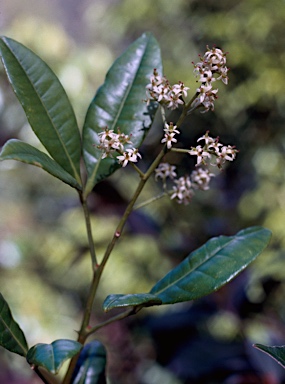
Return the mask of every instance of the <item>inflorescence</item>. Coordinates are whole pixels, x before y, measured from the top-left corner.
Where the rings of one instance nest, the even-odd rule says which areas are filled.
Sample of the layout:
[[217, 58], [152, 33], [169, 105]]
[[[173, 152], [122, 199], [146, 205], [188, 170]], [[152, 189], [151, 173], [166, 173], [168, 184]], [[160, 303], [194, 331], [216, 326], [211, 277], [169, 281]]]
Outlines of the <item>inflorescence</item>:
[[[213, 111], [218, 89], [213, 89], [213, 84], [220, 80], [225, 84], [228, 84], [228, 69], [226, 66], [226, 54], [220, 49], [215, 47], [211, 49], [207, 46], [207, 51], [198, 63], [194, 64], [194, 73], [200, 79], [196, 80], [201, 83], [194, 96], [187, 105], [184, 100], [190, 87], [186, 87], [181, 81], [177, 84], [171, 85], [166, 77], [160, 75], [155, 68], [153, 74], [150, 78], [150, 83], [146, 86], [147, 98], [146, 103], [153, 101], [158, 103], [163, 107], [173, 110], [179, 108], [182, 104], [188, 114], [198, 108], [203, 108], [202, 112]], [[207, 130], [206, 134], [199, 138], [197, 142], [204, 142], [204, 146], [200, 144], [188, 150], [179, 150], [179, 152], [185, 152], [192, 156], [197, 156], [196, 167], [190, 175], [177, 177], [176, 167], [165, 162], [161, 163], [155, 171], [155, 180], [162, 179], [164, 190], [170, 195], [171, 199], [175, 199], [179, 203], [187, 204], [191, 201], [195, 190], [208, 190], [210, 181], [214, 174], [210, 172], [209, 167], [216, 166], [221, 170], [226, 161], [234, 161], [237, 151], [234, 146], [221, 144], [218, 137], [212, 138]], [[115, 157], [120, 164], [124, 167], [130, 162], [135, 164], [141, 156], [137, 148], [132, 147], [133, 144], [130, 136], [123, 133], [118, 128], [116, 133], [106, 127], [103, 132], [98, 134], [100, 142], [98, 147], [102, 152], [102, 159], [109, 157]], [[164, 121], [164, 133], [161, 143], [166, 145], [168, 151], [174, 150], [173, 145], [177, 143], [177, 137], [180, 133], [179, 128], [173, 122], [169, 122]], [[172, 188], [167, 191], [167, 180], [172, 182]]]
[[[155, 170], [155, 180], [162, 179], [164, 189], [166, 190], [166, 180], [170, 179], [173, 185], [169, 192], [171, 199], [175, 199], [179, 203], [188, 204], [191, 200], [194, 194], [195, 190], [208, 190], [211, 178], [215, 176], [215, 174], [210, 172], [210, 166], [214, 167], [217, 166], [220, 170], [226, 162], [234, 160], [238, 151], [234, 146], [227, 145], [227, 146], [219, 142], [219, 138], [212, 138], [206, 131], [206, 134], [199, 138], [196, 142], [204, 141], [204, 145], [198, 145], [185, 152], [192, 156], [197, 156], [196, 167], [191, 174], [177, 178], [176, 167], [167, 163], [161, 163]], [[214, 163], [210, 162], [214, 157]]]

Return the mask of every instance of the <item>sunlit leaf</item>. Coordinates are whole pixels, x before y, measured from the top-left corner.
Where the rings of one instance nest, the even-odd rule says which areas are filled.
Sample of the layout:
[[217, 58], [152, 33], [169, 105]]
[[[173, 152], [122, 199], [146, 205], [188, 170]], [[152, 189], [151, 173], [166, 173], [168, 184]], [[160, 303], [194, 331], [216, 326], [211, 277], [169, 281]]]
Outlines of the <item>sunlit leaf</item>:
[[46, 369], [53, 374], [57, 374], [62, 365], [67, 359], [71, 358], [77, 354], [82, 348], [82, 344], [79, 343], [73, 340], [64, 339], [60, 339], [55, 341], [50, 344], [42, 344], [44, 343], [37, 344], [31, 348], [29, 350], [26, 357], [27, 361], [30, 365], [42, 367]]
[[17, 160], [25, 163], [34, 165], [41, 168], [64, 182], [78, 189], [82, 189], [81, 188], [77, 181], [68, 173], [56, 162], [51, 158], [31, 145], [15, 139], [11, 139], [4, 145], [0, 154], [0, 161], [5, 160]]
[[86, 195], [90, 192], [95, 184], [99, 181], [113, 173], [118, 167], [116, 160], [108, 158], [101, 161], [101, 152], [97, 147], [99, 142], [98, 135], [105, 127], [117, 131], [119, 126], [120, 131], [126, 134], [131, 134], [131, 140], [136, 148], [140, 145], [151, 125], [154, 114], [154, 104], [148, 105], [143, 101], [146, 97], [146, 86], [155, 67], [161, 74], [162, 70], [160, 50], [156, 39], [149, 33], [143, 35], [132, 44], [114, 63], [107, 74], [104, 84], [99, 89], [88, 110], [83, 129], [83, 153], [88, 175], [88, 181], [86, 189]]
[[49, 67], [35, 54], [30, 50], [21, 44], [7, 37], [0, 37], [0, 55], [9, 80], [25, 112], [29, 122], [35, 133], [54, 160], [80, 183], [80, 170], [81, 140], [75, 116], [73, 109], [63, 88], [57, 77]]
[[270, 356], [275, 360], [284, 368], [285, 368], [285, 346], [268, 346], [260, 344], [255, 344], [254, 347], [260, 350]]
[[6, 349], [10, 351], [25, 357], [27, 353], [28, 349], [27, 341], [23, 332], [16, 321], [14, 319], [12, 315], [9, 307], [1, 293], [0, 295], [0, 345]]
[[102, 343], [94, 339], [93, 341], [84, 346], [84, 347], [80, 353], [74, 373], [71, 382], [73, 384], [106, 384], [105, 370], [106, 366], [106, 352], [105, 348]]
[[108, 296], [105, 300], [103, 304], [103, 308], [105, 312], [107, 312], [114, 308], [134, 306], [139, 306], [146, 307], [155, 305], [159, 305], [162, 303], [161, 299], [154, 295], [144, 293], [140, 294], [125, 294], [127, 295], [119, 294], [113, 294]]
[[231, 280], [251, 263], [265, 248], [269, 242], [272, 233], [267, 229], [260, 227], [252, 227], [239, 232], [234, 236], [221, 236], [211, 239], [201, 247], [192, 253], [181, 263], [163, 278], [151, 289], [150, 293], [160, 298], [163, 304], [169, 304], [191, 300], [204, 296], [218, 289]]

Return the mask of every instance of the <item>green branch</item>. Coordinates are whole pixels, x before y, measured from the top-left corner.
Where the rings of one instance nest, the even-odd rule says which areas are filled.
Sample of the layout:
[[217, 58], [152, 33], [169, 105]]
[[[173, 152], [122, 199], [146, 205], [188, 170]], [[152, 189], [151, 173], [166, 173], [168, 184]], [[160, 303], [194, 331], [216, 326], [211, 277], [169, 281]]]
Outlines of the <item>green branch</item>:
[[80, 199], [82, 206], [84, 214], [86, 229], [88, 240], [89, 247], [92, 263], [93, 271], [97, 269], [98, 266], [97, 261], [94, 243], [90, 218], [90, 214], [85, 197], [80, 192]]
[[137, 313], [138, 312], [134, 310], [136, 309], [132, 307], [124, 312], [121, 313], [101, 323], [91, 328], [88, 332], [88, 336], [89, 336], [97, 331], [103, 327], [108, 325], [116, 321], [121, 320], [135, 313]]

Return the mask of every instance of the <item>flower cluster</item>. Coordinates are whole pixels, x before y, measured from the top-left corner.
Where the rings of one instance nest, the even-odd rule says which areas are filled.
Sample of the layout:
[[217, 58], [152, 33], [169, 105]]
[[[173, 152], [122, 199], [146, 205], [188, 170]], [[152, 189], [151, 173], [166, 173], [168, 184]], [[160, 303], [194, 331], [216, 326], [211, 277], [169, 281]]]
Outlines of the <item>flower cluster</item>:
[[155, 170], [155, 179], [156, 181], [159, 177], [160, 178], [165, 182], [166, 179], [169, 178], [172, 180], [175, 178], [176, 178], [177, 175], [175, 171], [176, 167], [167, 163], [160, 163], [158, 167]]
[[193, 191], [192, 183], [189, 176], [183, 176], [178, 179], [174, 180], [175, 185], [174, 185], [172, 190], [171, 193], [171, 199], [175, 199], [179, 202], [177, 203], [188, 205], [191, 200], [194, 194], [194, 189]]
[[[196, 190], [208, 190], [211, 178], [215, 176], [209, 169], [210, 166], [217, 166], [221, 169], [225, 162], [234, 160], [238, 151], [234, 146], [224, 145], [219, 142], [219, 138], [212, 138], [207, 131], [206, 134], [199, 138], [197, 141], [204, 141], [204, 146], [200, 145], [200, 144], [188, 151], [189, 154], [197, 156], [197, 161], [195, 170], [193, 170], [191, 174], [177, 178], [176, 167], [167, 163], [161, 163], [155, 170], [155, 180], [162, 179], [164, 189], [166, 189], [166, 180], [170, 179], [173, 184], [172, 188], [169, 192], [171, 199], [175, 199], [179, 204], [189, 204]], [[215, 157], [215, 163], [210, 163], [211, 157]]]
[[215, 162], [210, 165], [217, 166], [221, 169], [225, 162], [234, 160], [238, 151], [234, 146], [228, 145], [226, 146], [219, 142], [219, 138], [213, 138], [209, 136], [208, 132], [197, 140], [197, 142], [204, 140], [204, 146], [198, 145], [195, 147], [193, 147], [187, 152], [191, 155], [197, 156], [197, 161], [196, 166], [202, 165], [207, 165], [207, 161], [211, 159], [213, 155], [215, 158]]
[[[218, 89], [213, 89], [212, 86], [213, 82], [221, 79], [224, 84], [228, 84], [228, 69], [226, 66], [226, 54], [220, 48], [214, 48], [210, 49], [207, 45], [207, 51], [201, 59], [201, 61], [194, 65], [194, 72], [199, 78], [198, 82], [201, 82], [201, 86], [196, 90], [197, 96], [191, 105], [192, 109], [194, 109], [201, 105], [205, 108], [204, 113], [210, 110], [214, 110], [214, 102], [217, 97]], [[215, 73], [218, 76], [214, 77]]]
[[131, 148], [125, 149], [125, 145], [133, 145], [132, 141], [130, 140], [130, 136], [123, 133], [118, 129], [117, 133], [112, 130], [110, 130], [106, 127], [103, 132], [101, 132], [98, 134], [100, 142], [97, 148], [102, 150], [102, 159], [109, 157], [113, 157], [113, 153], [117, 152], [120, 154], [116, 156], [116, 158], [120, 164], [124, 167], [130, 162], [137, 162], [139, 157], [140, 158], [142, 157], [136, 148]]
[[172, 122], [168, 123], [170, 124], [166, 123], [164, 125], [164, 136], [162, 140], [161, 139], [161, 143], [166, 143], [168, 149], [170, 149], [172, 147], [172, 143], [176, 143], [177, 141], [177, 139], [175, 137], [176, 134], [180, 134], [180, 132], [177, 128], [177, 126], [174, 126]]
[[[176, 199], [179, 203], [188, 204], [197, 190], [208, 190], [211, 179], [215, 175], [209, 171], [210, 166], [217, 166], [220, 170], [227, 161], [234, 161], [237, 151], [234, 146], [221, 144], [218, 138], [211, 137], [208, 132], [197, 140], [197, 145], [188, 149], [171, 148], [177, 141], [177, 135], [180, 134], [179, 128], [181, 124], [174, 125], [174, 122], [165, 122], [165, 113], [163, 110], [164, 130], [164, 134], [161, 142], [169, 150], [187, 153], [192, 156], [197, 156], [196, 166], [191, 174], [179, 177], [177, 175], [175, 166], [168, 163], [161, 163], [155, 171], [155, 180], [161, 179], [165, 191], [169, 194], [171, 199]], [[188, 89], [182, 81], [177, 84], [171, 85], [166, 77], [160, 75], [156, 69], [154, 69], [149, 83], [146, 87], [147, 97], [147, 102], [154, 101], [169, 109], [173, 110], [179, 107], [180, 104], [184, 105], [184, 117], [186, 116], [185, 109], [188, 114], [195, 109], [199, 107], [203, 107], [205, 112], [210, 110], [214, 110], [214, 102], [217, 97], [218, 89], [213, 89], [213, 84], [220, 79], [224, 84], [228, 84], [228, 69], [226, 66], [226, 54], [220, 49], [215, 47], [211, 49], [207, 45], [207, 51], [197, 64], [194, 64], [194, 72], [199, 78], [197, 81], [201, 83], [200, 87], [196, 89], [196, 93], [192, 99], [186, 104], [184, 100], [187, 96]], [[137, 148], [134, 148], [130, 136], [120, 132], [118, 128], [116, 133], [106, 127], [103, 132], [98, 134], [99, 142], [98, 148], [102, 151], [102, 159], [109, 157], [115, 157], [124, 168], [129, 162], [136, 163], [141, 156]]]
[[150, 100], [156, 101], [164, 105], [168, 108], [173, 110], [179, 107], [180, 104], [184, 104], [183, 97], [186, 97], [189, 87], [185, 87], [184, 83], [180, 82], [171, 86], [169, 82], [166, 77], [159, 75], [158, 71], [154, 68], [153, 74], [150, 79], [150, 83], [146, 86], [147, 92], [147, 102], [152, 101]]
[[164, 189], [166, 189], [166, 179], [168, 178], [173, 181], [173, 185], [170, 191], [170, 199], [176, 199], [177, 203], [182, 203], [186, 205], [190, 202], [194, 194], [196, 189], [204, 190], [208, 190], [211, 177], [214, 177], [214, 174], [207, 169], [200, 167], [195, 170], [189, 175], [184, 176], [177, 178], [176, 167], [167, 163], [161, 163], [155, 171], [155, 179], [157, 180], [160, 178], [163, 182]]

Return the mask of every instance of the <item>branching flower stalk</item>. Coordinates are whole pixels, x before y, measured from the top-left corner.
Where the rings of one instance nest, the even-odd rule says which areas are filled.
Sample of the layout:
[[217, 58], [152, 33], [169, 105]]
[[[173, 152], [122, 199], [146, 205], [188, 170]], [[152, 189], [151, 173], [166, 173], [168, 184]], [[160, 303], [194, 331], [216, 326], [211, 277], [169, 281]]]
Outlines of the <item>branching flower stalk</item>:
[[[0, 152], [0, 161], [11, 159], [37, 166], [69, 185], [78, 192], [84, 216], [93, 274], [79, 331], [77, 341], [68, 339], [58, 339], [49, 344], [40, 343], [29, 347], [24, 333], [13, 317], [8, 304], [0, 292], [1, 314], [0, 345], [24, 358], [45, 384], [57, 384], [56, 375], [64, 362], [72, 358], [62, 384], [86, 382], [95, 374], [105, 379], [107, 349], [98, 339], [85, 343], [88, 337], [107, 325], [132, 315], [149, 306], [172, 304], [200, 298], [220, 288], [253, 261], [269, 242], [271, 232], [261, 227], [253, 227], [240, 231], [234, 236], [223, 236], [212, 239], [199, 248], [199, 252], [190, 253], [185, 260], [159, 280], [147, 293], [117, 294], [108, 295], [103, 304], [105, 312], [117, 308], [129, 308], [101, 322], [91, 323], [91, 316], [98, 286], [107, 263], [132, 211], [146, 204], [137, 202], [149, 178], [153, 175], [156, 182], [162, 181], [162, 196], [166, 196], [180, 204], [189, 204], [195, 192], [208, 190], [213, 174], [211, 168], [222, 169], [226, 163], [234, 160], [238, 151], [233, 146], [221, 144], [219, 137], [213, 138], [208, 131], [200, 137], [195, 145], [189, 148], [180, 148], [177, 137], [187, 116], [197, 109], [206, 112], [213, 111], [218, 89], [212, 87], [220, 80], [227, 85], [226, 54], [219, 48], [210, 48], [193, 68], [200, 84], [191, 99], [187, 101], [189, 88], [181, 81], [173, 85], [160, 73], [162, 66], [159, 46], [152, 34], [146, 33], [134, 42], [120, 58], [114, 62], [107, 75], [104, 83], [97, 92], [88, 109], [81, 136], [73, 109], [59, 80], [45, 62], [23, 45], [9, 38], [0, 37], [0, 56], [9, 80], [25, 112], [32, 128], [45, 148], [47, 153], [19, 140], [12, 139], [7, 141]], [[137, 186], [103, 254], [99, 259], [96, 253], [87, 199], [97, 182], [109, 176], [120, 166], [124, 168], [130, 164], [140, 177]], [[137, 165], [142, 157], [139, 148], [154, 118], [154, 105], [159, 106], [162, 119], [162, 126], [159, 152], [145, 173]], [[196, 165], [190, 173], [181, 175], [177, 165], [167, 163], [167, 154], [171, 151], [196, 158]], [[181, 110], [180, 116], [176, 122], [168, 120], [167, 110]], [[80, 174], [82, 162], [86, 169], [86, 182], [82, 181]], [[212, 242], [219, 245], [208, 258]], [[146, 90], [147, 97], [144, 107], [140, 103]], [[233, 260], [233, 255], [239, 254], [240, 258]], [[146, 77], [150, 77], [149, 84], [145, 84]], [[150, 76], [152, 66], [157, 67]], [[202, 267], [198, 282], [197, 273]], [[157, 196], [147, 201], [154, 202]]]
[[[99, 283], [105, 266], [117, 242], [121, 235], [126, 222], [134, 207], [137, 200], [150, 176], [155, 172], [155, 179], [161, 178], [163, 182], [164, 195], [169, 195], [171, 199], [176, 199], [180, 203], [188, 204], [191, 200], [195, 189], [207, 190], [211, 177], [215, 175], [210, 173], [208, 169], [204, 170], [200, 168], [192, 172], [192, 176], [184, 176], [177, 179], [176, 167], [162, 161], [167, 152], [174, 151], [197, 156], [197, 166], [207, 165], [206, 159], [210, 159], [213, 154], [217, 157], [217, 164], [220, 168], [226, 160], [233, 160], [237, 151], [231, 146], [226, 147], [219, 143], [218, 139], [213, 139], [207, 133], [199, 139], [205, 141], [204, 148], [200, 145], [189, 150], [172, 147], [177, 143], [176, 135], [180, 134], [179, 130], [188, 114], [197, 108], [204, 107], [204, 112], [214, 109], [214, 101], [218, 90], [212, 90], [212, 83], [216, 80], [213, 74], [218, 73], [223, 82], [227, 84], [227, 69], [225, 65], [225, 55], [221, 50], [214, 48], [206, 53], [201, 61], [194, 66], [194, 72], [200, 76], [199, 80], [202, 84], [189, 102], [185, 103], [184, 99], [187, 95], [189, 88], [185, 86], [183, 82], [171, 86], [166, 78], [160, 76], [155, 68], [150, 79], [150, 83], [146, 86], [147, 94], [147, 103], [154, 101], [159, 103], [164, 129], [164, 135], [160, 142], [164, 145], [160, 152], [145, 174], [134, 164], [142, 157], [137, 148], [132, 147], [131, 137], [121, 132], [119, 127], [116, 132], [105, 127], [103, 131], [98, 135], [100, 140], [98, 147], [102, 152], [101, 159], [114, 156], [123, 168], [130, 163], [140, 176], [140, 181], [107, 247], [101, 262], [97, 265], [97, 262], [86, 201], [82, 199], [93, 269], [93, 277], [81, 326], [78, 336], [78, 341], [83, 344], [90, 335], [105, 325], [126, 317], [134, 313], [132, 308], [94, 327], [90, 327], [90, 319], [93, 305]], [[184, 107], [176, 124], [172, 122], [167, 123], [165, 108], [173, 110], [180, 106]], [[76, 356], [71, 362], [63, 384], [68, 384], [76, 362]], [[174, 185], [171, 191], [166, 190], [166, 178], [172, 179]]]
[[[199, 100], [202, 105], [206, 97], [197, 97], [198, 89], [194, 96], [186, 105], [182, 98], [186, 97], [188, 89], [182, 82], [171, 87], [166, 77], [160, 77], [155, 68], [153, 75], [150, 80], [150, 84], [146, 87], [149, 98], [147, 101], [153, 100], [160, 103], [162, 117], [164, 124], [164, 136], [161, 142], [165, 144], [163, 148], [146, 173], [143, 173], [136, 167], [141, 179], [139, 184], [116, 229], [111, 241], [107, 247], [101, 263], [95, 268], [94, 273], [95, 276], [90, 293], [91, 298], [95, 297], [97, 287], [103, 270], [116, 243], [122, 232], [124, 226], [145, 184], [154, 171], [156, 170], [165, 154], [172, 149], [172, 143], [176, 143], [175, 135], [180, 133], [178, 130], [184, 121], [190, 108], [194, 104], [197, 109]], [[102, 159], [115, 156], [116, 151], [120, 154], [116, 157], [124, 168], [128, 162], [135, 163], [141, 156], [136, 148], [124, 148], [131, 143], [131, 137], [120, 132], [116, 132], [105, 127], [102, 133], [99, 134], [100, 140], [98, 148], [102, 150]], [[214, 72], [219, 70], [219, 62], [224, 66], [224, 55], [215, 49], [210, 55], [205, 54], [205, 58], [201, 65], [197, 64], [195, 67], [195, 71], [199, 70], [201, 77], [202, 84], [207, 83], [207, 89], [214, 80], [209, 68], [213, 68]], [[170, 109], [176, 109], [179, 105], [183, 105], [183, 110], [176, 124], [166, 122], [164, 106]], [[86, 314], [80, 334], [84, 334], [90, 318], [91, 309], [87, 308]], [[90, 236], [90, 247], [93, 248], [93, 243], [92, 236]], [[194, 148], [186, 153], [194, 154]], [[214, 139], [207, 139], [213, 145]], [[199, 92], [203, 91], [202, 85]], [[96, 258], [93, 254], [92, 261]], [[186, 151], [182, 150], [177, 149], [177, 151]], [[92, 298], [89, 303], [93, 302]], [[205, 107], [208, 110], [207, 104]]]
[[[116, 132], [105, 127], [102, 133], [99, 134], [100, 140], [98, 148], [102, 150], [102, 159], [115, 156], [120, 164], [124, 167], [130, 162], [137, 171], [141, 179], [134, 194], [121, 219], [106, 250], [101, 262], [94, 270], [94, 276], [84, 317], [78, 340], [81, 341], [86, 338], [89, 333], [88, 328], [92, 307], [96, 292], [103, 270], [117, 241], [120, 237], [125, 224], [129, 216], [149, 177], [156, 171], [156, 178], [162, 177], [157, 170], [162, 160], [166, 153], [172, 150], [179, 152], [184, 152], [194, 155], [199, 154], [199, 146], [190, 150], [180, 149], [176, 149], [171, 146], [176, 142], [175, 135], [180, 133], [179, 129], [187, 116], [189, 110], [204, 106], [205, 110], [213, 109], [212, 101], [210, 107], [208, 97], [212, 84], [216, 79], [213, 77], [214, 73], [218, 73], [225, 83], [227, 70], [225, 66], [225, 54], [219, 49], [214, 48], [211, 50], [208, 49], [201, 62], [194, 66], [194, 71], [199, 73], [202, 84], [188, 103], [184, 102], [183, 97], [187, 97], [187, 92], [189, 88], [185, 86], [183, 82], [171, 86], [165, 77], [161, 77], [155, 68], [149, 83], [146, 87], [148, 98], [146, 102], [155, 101], [160, 104], [162, 118], [164, 123], [164, 136], [161, 141], [164, 145], [161, 151], [151, 165], [146, 173], [142, 173], [133, 163], [138, 161], [141, 156], [136, 148], [128, 148], [128, 145], [132, 145], [131, 137], [121, 132]], [[204, 139], [208, 146], [203, 152], [205, 156], [211, 157], [211, 153], [216, 154], [215, 147], [218, 151], [221, 145], [217, 140], [209, 137], [207, 132], [200, 140]], [[182, 112], [176, 124], [172, 122], [167, 123], [164, 108], [175, 109], [181, 105], [183, 106]], [[230, 146], [225, 157], [228, 161], [230, 155], [233, 159], [236, 151]], [[92, 236], [88, 237], [91, 251], [94, 247]], [[183, 180], [180, 178], [176, 183], [182, 188]], [[185, 179], [185, 184], [190, 186], [190, 179]], [[205, 171], [203, 177], [208, 173], [208, 178], [213, 175]], [[92, 261], [96, 260], [96, 256], [93, 251]], [[176, 191], [179, 196], [178, 187], [176, 186]], [[199, 172], [195, 171], [196, 179]], [[165, 173], [165, 177], [169, 177], [169, 174]], [[198, 166], [202, 160], [197, 162]], [[204, 92], [207, 87], [207, 94]], [[203, 189], [208, 189], [205, 185]]]

